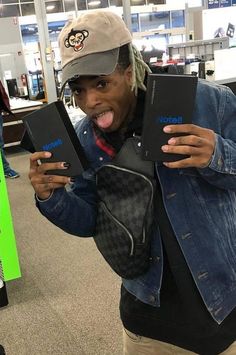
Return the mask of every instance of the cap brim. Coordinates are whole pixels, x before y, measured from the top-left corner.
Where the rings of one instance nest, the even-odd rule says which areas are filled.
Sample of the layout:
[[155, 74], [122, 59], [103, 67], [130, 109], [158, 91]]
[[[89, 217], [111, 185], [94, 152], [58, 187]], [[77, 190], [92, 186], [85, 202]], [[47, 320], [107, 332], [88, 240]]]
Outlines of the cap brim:
[[119, 48], [118, 48], [108, 51], [90, 54], [83, 57], [81, 57], [76, 60], [74, 60], [66, 65], [62, 70], [62, 87], [70, 80], [77, 77], [82, 76], [93, 76], [108, 75], [112, 73], [115, 69], [118, 62], [119, 52]]

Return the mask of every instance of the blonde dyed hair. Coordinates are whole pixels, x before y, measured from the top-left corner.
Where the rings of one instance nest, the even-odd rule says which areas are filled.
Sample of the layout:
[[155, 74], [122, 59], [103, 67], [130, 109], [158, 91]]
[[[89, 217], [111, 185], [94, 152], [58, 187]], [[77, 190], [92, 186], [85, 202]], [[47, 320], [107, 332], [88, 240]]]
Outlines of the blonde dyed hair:
[[138, 90], [139, 89], [146, 91], [146, 87], [144, 83], [144, 80], [147, 73], [151, 73], [151, 69], [149, 67], [144, 61], [141, 54], [137, 48], [131, 43], [129, 45], [128, 43], [129, 53], [129, 57], [130, 63], [132, 67], [132, 81], [133, 79], [132, 87], [132, 91], [134, 91], [136, 96], [137, 96]]

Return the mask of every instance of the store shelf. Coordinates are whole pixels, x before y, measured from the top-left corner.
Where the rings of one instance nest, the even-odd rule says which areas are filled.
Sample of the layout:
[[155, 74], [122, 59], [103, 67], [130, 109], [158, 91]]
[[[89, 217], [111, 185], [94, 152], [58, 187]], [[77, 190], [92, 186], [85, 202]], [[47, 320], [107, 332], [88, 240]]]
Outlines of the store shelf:
[[169, 45], [167, 46], [168, 50], [169, 57], [173, 57], [173, 55], [180, 55], [181, 58], [187, 58], [190, 54], [194, 54], [197, 57], [202, 58], [207, 60], [213, 58], [215, 50], [229, 48], [229, 37], [224, 37], [220, 38], [216, 38], [209, 40], [201, 40], [191, 41], [180, 43]]
[[28, 100], [18, 99], [11, 99], [10, 102], [11, 109], [14, 115], [5, 115], [3, 119], [3, 130], [4, 148], [20, 145], [25, 129], [24, 127], [23, 120], [22, 120], [24, 116], [38, 109], [42, 106], [42, 102], [38, 101], [37, 102]]

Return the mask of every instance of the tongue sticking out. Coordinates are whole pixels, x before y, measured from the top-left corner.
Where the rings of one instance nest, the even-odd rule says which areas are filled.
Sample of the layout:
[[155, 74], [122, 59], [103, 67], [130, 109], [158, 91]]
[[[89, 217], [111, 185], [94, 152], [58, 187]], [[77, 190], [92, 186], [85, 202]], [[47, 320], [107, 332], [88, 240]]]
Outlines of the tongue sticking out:
[[110, 112], [107, 112], [97, 117], [96, 122], [97, 126], [102, 129], [105, 129], [111, 126], [113, 122], [114, 117], [114, 113], [112, 111], [108, 111]]

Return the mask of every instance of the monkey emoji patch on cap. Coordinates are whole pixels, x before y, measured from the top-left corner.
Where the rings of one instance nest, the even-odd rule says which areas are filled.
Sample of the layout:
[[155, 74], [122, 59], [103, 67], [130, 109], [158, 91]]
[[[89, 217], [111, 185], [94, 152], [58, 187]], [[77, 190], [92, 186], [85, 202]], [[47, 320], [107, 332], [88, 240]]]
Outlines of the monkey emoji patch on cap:
[[84, 40], [88, 37], [89, 33], [87, 30], [77, 30], [71, 29], [64, 43], [67, 48], [72, 47], [76, 52], [81, 51], [84, 47]]

